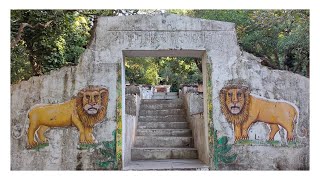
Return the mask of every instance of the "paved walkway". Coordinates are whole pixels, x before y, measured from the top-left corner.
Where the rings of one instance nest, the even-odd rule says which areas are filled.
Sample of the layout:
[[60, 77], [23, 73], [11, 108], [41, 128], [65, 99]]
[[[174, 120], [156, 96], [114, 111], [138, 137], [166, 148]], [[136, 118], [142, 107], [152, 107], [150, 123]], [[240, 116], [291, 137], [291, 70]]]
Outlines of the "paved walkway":
[[165, 160], [147, 160], [131, 161], [128, 165], [123, 168], [125, 170], [209, 170], [207, 165], [197, 159], [192, 159], [188, 160], [184, 159], [180, 160], [181, 159], [169, 159]]

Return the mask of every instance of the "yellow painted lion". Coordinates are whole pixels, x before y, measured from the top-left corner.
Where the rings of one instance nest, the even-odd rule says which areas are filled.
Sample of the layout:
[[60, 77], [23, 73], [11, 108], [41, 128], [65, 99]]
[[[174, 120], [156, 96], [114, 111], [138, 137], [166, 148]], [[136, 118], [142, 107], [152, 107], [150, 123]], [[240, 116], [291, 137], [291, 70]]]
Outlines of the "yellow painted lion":
[[279, 125], [283, 127], [287, 132], [287, 140], [291, 142], [294, 138], [293, 133], [295, 123], [299, 115], [298, 110], [295, 105], [288, 102], [265, 99], [264, 98], [255, 96], [251, 94], [248, 87], [236, 85], [228, 85], [221, 89], [219, 94], [220, 100], [221, 109], [227, 120], [234, 125], [235, 137], [235, 141], [242, 139], [248, 139], [248, 130], [251, 125], [256, 122], [263, 122], [269, 124], [271, 129], [269, 136], [269, 140], [274, 140], [274, 136], [279, 130]]
[[[29, 149], [35, 147], [39, 143], [46, 143], [47, 140], [44, 134], [50, 127], [64, 127], [75, 126], [79, 131], [80, 135], [79, 140], [80, 144], [94, 144], [93, 128], [96, 123], [100, 122], [104, 119], [107, 110], [109, 93], [107, 89], [103, 87], [99, 86], [90, 86], [87, 88], [85, 88], [80, 91], [75, 98], [60, 104], [55, 104], [37, 105], [29, 110], [28, 116], [29, 120], [29, 125], [27, 137], [28, 137], [28, 143], [27, 148]], [[38, 139], [37, 141], [35, 135], [37, 135]]]

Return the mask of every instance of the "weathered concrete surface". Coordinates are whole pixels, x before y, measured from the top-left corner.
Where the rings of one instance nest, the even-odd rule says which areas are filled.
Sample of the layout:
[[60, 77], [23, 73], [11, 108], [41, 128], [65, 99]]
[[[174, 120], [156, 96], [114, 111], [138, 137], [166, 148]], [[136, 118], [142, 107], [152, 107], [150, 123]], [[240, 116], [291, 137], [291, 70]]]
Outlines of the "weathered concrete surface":
[[124, 166], [128, 165], [128, 163], [132, 160], [131, 149], [133, 147], [136, 135], [136, 132], [138, 121], [140, 107], [140, 103], [141, 99], [138, 92], [135, 91], [136, 94], [126, 94], [126, 99], [125, 110], [126, 112], [125, 117], [125, 121], [124, 125], [125, 125], [124, 131], [125, 129], [125, 134], [124, 136], [126, 137], [124, 142], [123, 159], [124, 163], [123, 161]]
[[169, 159], [165, 160], [147, 160], [133, 161], [126, 167], [124, 167], [124, 170], [181, 170], [193, 170], [193, 171], [197, 170], [201, 171], [205, 171], [209, 170], [209, 167], [205, 164], [199, 160], [195, 159], [182, 159], [184, 160], [176, 159]]
[[175, 115], [185, 115], [185, 114], [184, 110], [180, 108], [181, 109], [167, 109], [151, 110], [141, 110], [140, 115], [143, 116], [158, 116]]
[[[296, 165], [283, 164], [282, 169], [296, 169], [300, 167], [308, 167], [309, 159], [300, 157], [309, 157], [309, 79], [296, 74], [284, 71], [271, 70], [259, 64], [259, 59], [239, 50], [236, 37], [235, 24], [223, 22], [198, 19], [174, 15], [162, 14], [164, 15], [144, 15], [120, 17], [102, 17], [98, 19], [98, 23], [92, 43], [80, 58], [79, 64], [75, 67], [66, 67], [41, 77], [34, 77], [27, 81], [11, 86], [11, 169], [20, 170], [63, 169], [67, 170], [82, 169], [100, 169], [95, 163], [100, 157], [94, 152], [75, 149], [78, 141], [78, 131], [74, 128], [51, 129], [47, 134], [50, 142], [48, 147], [39, 151], [25, 150], [26, 140], [24, 127], [27, 110], [32, 106], [41, 103], [59, 103], [68, 100], [80, 90], [88, 85], [102, 85], [109, 88], [109, 104], [105, 121], [95, 127], [94, 134], [98, 141], [109, 141], [113, 140], [112, 132], [116, 129], [116, 93], [117, 69], [124, 61], [124, 56], [143, 56], [147, 55], [158, 56], [185, 56], [203, 58], [203, 74], [211, 74], [212, 89], [207, 89], [208, 92], [213, 92], [211, 101], [213, 105], [213, 127], [208, 127], [218, 130], [218, 137], [227, 136], [231, 145], [234, 141], [232, 125], [227, 122], [220, 110], [218, 93], [228, 80], [240, 78], [248, 82], [253, 93], [268, 98], [287, 100], [297, 105], [300, 111], [300, 117], [295, 130], [299, 136], [297, 140], [301, 144], [297, 147], [283, 147], [286, 153], [275, 147], [253, 145], [249, 148], [256, 148], [257, 153], [268, 155], [263, 158], [255, 159], [251, 156], [246, 159], [246, 152], [239, 152], [236, 163], [241, 164], [244, 169], [252, 167], [254, 169], [268, 169], [266, 164], [271, 163], [270, 167], [276, 164], [275, 159], [281, 156], [284, 162], [291, 162]], [[255, 137], [254, 134], [263, 135], [267, 129], [262, 123], [256, 126], [259, 130], [253, 129], [249, 137]], [[285, 144], [285, 134], [283, 130], [276, 137]], [[210, 121], [207, 116], [206, 107], [204, 107], [204, 118], [206, 124]], [[210, 62], [213, 71], [207, 73], [206, 66]], [[224, 165], [224, 169], [234, 169], [235, 166]], [[207, 92], [204, 92], [204, 101], [207, 102]], [[305, 149], [300, 152], [302, 145]], [[127, 122], [123, 121], [124, 128]], [[271, 150], [274, 154], [268, 154]], [[21, 132], [23, 136], [19, 139]]]
[[151, 99], [153, 95], [154, 87], [152, 86], [151, 88], [145, 87], [141, 87], [141, 99]]
[[[238, 157], [234, 163], [228, 164], [221, 164], [219, 167], [223, 170], [231, 170], [229, 169], [238, 170], [293, 170], [291, 169], [300, 170], [309, 170], [309, 161], [310, 161], [308, 152], [310, 147], [304, 147], [294, 148], [286, 146], [284, 147], [261, 146], [257, 145], [253, 146], [243, 146], [235, 145], [231, 153], [237, 153]], [[257, 164], [259, 164], [259, 169], [256, 168]], [[258, 161], [264, 161], [262, 163]]]
[[88, 63], [88, 59], [94, 59], [92, 50], [86, 50], [80, 60], [80, 64], [76, 67], [69, 67], [63, 68], [58, 71], [52, 71], [49, 75], [45, 75], [40, 77], [33, 77], [27, 81], [11, 86], [11, 125], [12, 129], [11, 144], [11, 170], [40, 170], [45, 169], [50, 170], [87, 169], [99, 169], [96, 164], [97, 150], [92, 149], [93, 152], [77, 150], [77, 146], [79, 141], [79, 133], [77, 129], [73, 127], [67, 128], [54, 128], [49, 130], [46, 134], [49, 141], [49, 146], [39, 151], [26, 149], [26, 132], [28, 125], [28, 120], [26, 122], [27, 112], [34, 104], [61, 103], [68, 100], [77, 94], [79, 90], [89, 85], [101, 85], [109, 88], [109, 100], [107, 114], [105, 120], [94, 128], [94, 136], [98, 142], [113, 140], [112, 132], [116, 126], [115, 120], [116, 100], [116, 95], [117, 65], [112, 63], [100, 63], [102, 64]]
[[[168, 116], [178, 116], [169, 114], [180, 114], [185, 114], [185, 110], [183, 109], [182, 102], [179, 98], [174, 100], [143, 100], [141, 105], [140, 114], [149, 114], [153, 116], [139, 116], [139, 118], [135, 140], [134, 146], [131, 150], [131, 158], [133, 161], [140, 160], [148, 160], [171, 159], [198, 159], [198, 153], [197, 149], [193, 148], [193, 143], [192, 132], [189, 128], [189, 124], [186, 120], [185, 116], [180, 115], [179, 119], [175, 118], [170, 119]], [[170, 107], [177, 106], [175, 105], [180, 105], [179, 109], [170, 109]], [[142, 117], [144, 121], [140, 121]], [[161, 111], [162, 115], [158, 113]], [[152, 117], [148, 118], [145, 117]], [[173, 121], [178, 120], [180, 121]]]
[[138, 122], [138, 127], [141, 129], [185, 129], [189, 127], [189, 126], [188, 122]]
[[150, 136], [137, 136], [135, 140], [135, 142], [134, 146], [137, 147], [168, 147], [170, 148], [175, 147], [179, 148], [178, 147], [182, 148], [182, 147], [186, 148], [187, 147], [194, 147], [193, 142], [193, 138], [191, 137], [175, 137], [165, 136], [167, 137], [157, 136], [152, 137]]
[[140, 93], [140, 87], [139, 86], [135, 86], [131, 85], [133, 86], [126, 86], [125, 90], [125, 94], [135, 94], [141, 96]]
[[[227, 122], [220, 110], [220, 105], [218, 95], [220, 89], [231, 79], [241, 79], [247, 82], [251, 89], [251, 93], [269, 99], [283, 100], [288, 101], [296, 105], [299, 110], [299, 119], [295, 125], [294, 134], [296, 138], [296, 142], [294, 146], [288, 147], [288, 143], [286, 139], [286, 132], [282, 127], [275, 137], [275, 140], [280, 142], [283, 147], [275, 147], [263, 146], [253, 143], [252, 147], [246, 147], [247, 151], [255, 150], [259, 157], [255, 156], [248, 156], [249, 152], [243, 152], [239, 150], [240, 146], [235, 151], [238, 155], [237, 163], [241, 163], [240, 169], [276, 169], [278, 162], [277, 160], [280, 156], [282, 161], [287, 162], [291, 162], [294, 164], [285, 163], [281, 163], [281, 169], [301, 169], [309, 167], [309, 144], [309, 79], [291, 72], [276, 70], [271, 70], [258, 63], [262, 60], [246, 52], [239, 52], [238, 58], [233, 61], [229, 61], [227, 66], [225, 66], [226, 62], [217, 60], [212, 60], [212, 83], [214, 87], [212, 88], [213, 98], [213, 113], [214, 127], [218, 132], [218, 137], [227, 136], [230, 144], [234, 142], [233, 126]], [[249, 130], [249, 140], [257, 140], [260, 142], [266, 142], [270, 129], [268, 125], [264, 123], [255, 123]], [[230, 166], [229, 169], [234, 169], [236, 166]], [[226, 164], [225, 168], [228, 168]]]
[[198, 152], [196, 148], [133, 148], [132, 150], [132, 154], [133, 160], [144, 160], [165, 159], [198, 159]]
[[178, 99], [178, 94], [175, 92], [154, 92], [153, 97], [152, 95], [152, 99]]
[[137, 136], [148, 136], [146, 135], [153, 136], [177, 136], [175, 137], [184, 136], [192, 136], [192, 132], [191, 129], [137, 129], [137, 133], [136, 131]]
[[203, 98], [203, 94], [193, 93], [188, 93], [184, 94], [184, 99], [185, 107], [187, 107], [187, 112], [189, 116], [197, 114], [200, 114], [204, 112], [204, 107], [203, 102], [204, 104]]
[[186, 121], [185, 116], [186, 115], [165, 115], [161, 116], [139, 116], [139, 121], [141, 122], [150, 121], [167, 122], [175, 122]]
[[205, 129], [206, 123], [203, 115], [204, 109], [203, 94], [200, 94], [188, 92], [189, 93], [182, 93], [182, 95], [186, 111], [187, 116], [186, 117], [189, 123], [190, 123], [190, 127], [192, 130], [192, 135], [194, 138], [194, 147], [198, 149], [199, 159], [207, 164], [211, 163], [210, 162], [208, 141], [205, 140], [208, 139]]

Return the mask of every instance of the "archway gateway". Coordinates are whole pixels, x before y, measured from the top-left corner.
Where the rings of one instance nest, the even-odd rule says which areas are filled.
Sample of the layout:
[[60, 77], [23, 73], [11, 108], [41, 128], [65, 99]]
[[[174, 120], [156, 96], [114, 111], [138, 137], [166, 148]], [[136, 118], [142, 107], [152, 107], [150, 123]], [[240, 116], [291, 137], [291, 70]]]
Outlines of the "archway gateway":
[[[309, 79], [293, 73], [285, 71], [270, 70], [260, 64], [261, 60], [248, 53], [241, 51], [238, 45], [234, 23], [215, 21], [168, 14], [159, 15], [143, 15], [116, 17], [99, 17], [92, 42], [82, 55], [77, 66], [63, 68], [44, 76], [33, 77], [26, 81], [11, 86], [11, 170], [93, 170], [124, 169], [128, 160], [128, 148], [126, 142], [129, 138], [124, 129], [130, 125], [125, 117], [125, 88], [124, 63], [125, 57], [150, 56], [198, 57], [202, 59], [203, 80], [205, 89], [204, 102], [204, 122], [199, 135], [202, 143], [199, 147], [199, 159], [209, 165], [209, 169], [244, 170], [250, 169], [263, 170], [284, 169], [288, 170], [309, 169]], [[94, 114], [103, 110], [105, 114], [102, 121], [96, 123], [93, 127], [87, 122], [85, 130], [82, 126], [84, 116], [78, 114], [74, 97], [85, 98], [77, 102], [89, 103], [101, 96], [103, 103], [96, 107], [89, 106], [83, 107], [87, 114]], [[68, 126], [60, 127], [63, 123], [49, 123], [38, 129], [36, 125], [29, 127], [28, 112], [33, 107], [43, 106], [43, 104], [56, 104], [49, 111], [34, 110], [31, 118], [35, 121], [38, 114], [51, 114], [45, 122], [60, 121], [55, 115], [68, 114], [62, 116]], [[59, 108], [61, 104], [69, 107], [63, 111]], [[95, 144], [85, 144], [93, 141], [93, 134], [95, 138]], [[251, 112], [261, 112], [259, 117]], [[236, 117], [241, 117], [241, 121], [235, 121]], [[287, 118], [285, 122], [277, 117]], [[26, 130], [30, 130], [29, 139]], [[266, 109], [273, 109], [269, 113]], [[292, 119], [298, 115], [299, 119]], [[249, 106], [253, 102], [255, 106]], [[248, 122], [247, 116], [251, 118]]]
[[[148, 140], [147, 136], [153, 133], [146, 133], [145, 136], [138, 136], [137, 131], [137, 126], [139, 117], [139, 113], [141, 98], [135, 101], [137, 106], [136, 111], [132, 114], [123, 116], [122, 125], [123, 123], [123, 143], [123, 165], [125, 170], [159, 169], [207, 169], [210, 163], [208, 137], [208, 116], [201, 115], [202, 118], [196, 120], [202, 122], [193, 122], [190, 126], [193, 136], [198, 136], [192, 138], [191, 141], [192, 145], [188, 144], [196, 149], [196, 153], [197, 158], [195, 158], [193, 154], [186, 150], [181, 143], [182, 140], [177, 140], [181, 142], [171, 144], [170, 140], [175, 140], [181, 137], [181, 135], [170, 135], [166, 134], [151, 136], [152, 141], [159, 140], [156, 138], [161, 138], [159, 141], [168, 141], [160, 147], [156, 148], [152, 147], [158, 145], [149, 142], [140, 143], [140, 146], [151, 146], [151, 148], [136, 148], [140, 151], [133, 155], [131, 151], [136, 143], [138, 137], [145, 139], [144, 141]], [[205, 50], [123, 50], [124, 60], [122, 64], [125, 64], [126, 58], [137, 57], [189, 57], [201, 59], [202, 69], [206, 69], [207, 65], [207, 59]], [[176, 132], [178, 130], [169, 130], [173, 127], [170, 123], [176, 123], [175, 125], [183, 123], [183, 121], [179, 120], [181, 122], [171, 122], [175, 120], [164, 122], [157, 122], [164, 124], [159, 125], [153, 121], [146, 120], [149, 125], [149, 130], [154, 131], [166, 129], [168, 133]], [[199, 114], [207, 114], [208, 105], [207, 90], [207, 71], [203, 70], [202, 74], [203, 80], [203, 94], [204, 100], [202, 100], [204, 112], [199, 112]], [[135, 161], [131, 158], [135, 156], [140, 156], [140, 159], [149, 159], [144, 161]], [[122, 73], [122, 87], [125, 88], [125, 74]], [[126, 98], [123, 98], [124, 107], [132, 106], [132, 103], [126, 104], [125, 100]], [[151, 109], [153, 110], [145, 110], [151, 114], [155, 113], [157, 110]], [[168, 101], [167, 99], [167, 103], [177, 103], [174, 100]], [[125, 72], [125, 67], [123, 66], [122, 72]], [[165, 112], [169, 110], [159, 110]], [[159, 130], [157, 126], [162, 126]], [[199, 162], [193, 159], [199, 159]], [[126, 97], [126, 93], [122, 96]], [[150, 118], [153, 116], [145, 116]], [[148, 155], [141, 155], [145, 153]], [[158, 101], [154, 100], [152, 101], [156, 102]], [[161, 100], [157, 102], [162, 102]], [[126, 110], [124, 110], [125, 115]], [[162, 139], [167, 138], [167, 140]]]

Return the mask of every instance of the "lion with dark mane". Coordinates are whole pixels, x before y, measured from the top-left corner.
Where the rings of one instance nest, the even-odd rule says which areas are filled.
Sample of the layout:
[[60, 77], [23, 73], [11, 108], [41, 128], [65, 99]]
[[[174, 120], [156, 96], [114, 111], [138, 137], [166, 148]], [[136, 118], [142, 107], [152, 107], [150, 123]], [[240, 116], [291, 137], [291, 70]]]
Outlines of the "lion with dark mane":
[[[29, 122], [28, 135], [28, 143], [27, 148], [32, 148], [39, 144], [48, 142], [44, 134], [49, 128], [54, 127], [66, 127], [75, 126], [79, 131], [80, 135], [79, 140], [80, 144], [91, 144], [96, 143], [92, 134], [94, 125], [104, 120], [106, 114], [108, 103], [109, 92], [106, 88], [99, 86], [90, 86], [83, 89], [78, 93], [76, 97], [70, 100], [63, 103], [57, 104], [53, 104], [37, 105], [30, 109], [28, 113]], [[35, 135], [37, 135], [38, 140], [35, 139]]]
[[287, 133], [287, 140], [291, 142], [294, 138], [293, 135], [294, 125], [298, 118], [299, 114], [297, 107], [293, 104], [289, 102], [285, 101], [281, 101], [268, 99], [251, 94], [249, 88], [245, 86], [239, 85], [227, 85], [221, 89], [219, 94], [221, 109], [227, 120], [234, 125], [235, 141], [242, 139], [248, 139], [248, 130], [253, 123], [258, 122], [263, 122], [269, 124], [271, 129], [269, 136], [269, 140], [274, 140], [274, 136], [279, 130], [279, 125], [286, 129]]

